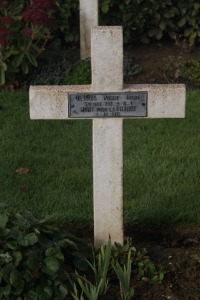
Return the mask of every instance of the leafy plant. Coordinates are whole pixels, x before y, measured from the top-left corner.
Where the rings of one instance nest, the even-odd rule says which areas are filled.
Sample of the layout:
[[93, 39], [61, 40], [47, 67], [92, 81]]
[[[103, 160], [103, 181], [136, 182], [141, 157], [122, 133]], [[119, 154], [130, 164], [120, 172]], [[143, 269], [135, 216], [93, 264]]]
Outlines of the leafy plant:
[[[78, 61], [74, 66], [67, 76], [63, 77], [63, 83], [66, 84], [72, 85], [79, 84], [91, 84], [91, 60], [90, 58], [86, 58], [86, 59]], [[140, 65], [136, 64], [133, 58], [130, 58], [126, 56], [124, 58], [124, 81], [126, 82], [132, 80], [134, 77], [142, 72], [142, 68]]]
[[124, 82], [127, 82], [133, 80], [135, 76], [136, 76], [142, 72], [143, 70], [142, 66], [136, 63], [135, 62], [134, 58], [131, 58], [126, 55], [124, 57], [123, 67], [124, 65]]
[[[82, 291], [86, 296], [88, 300], [97, 300], [99, 295], [101, 295], [105, 294], [108, 288], [107, 273], [110, 265], [111, 251], [111, 242], [110, 238], [106, 246], [101, 247], [97, 257], [97, 262], [94, 254], [94, 260], [92, 264], [88, 259], [87, 262], [88, 264], [93, 273], [95, 278], [95, 282], [93, 283], [87, 280], [85, 277], [80, 277], [77, 273], [77, 280]], [[77, 289], [76, 284], [73, 285], [74, 291], [72, 295], [75, 300], [81, 299], [77, 297]], [[79, 296], [83, 298], [83, 295]]]
[[56, 57], [51, 57], [49, 58], [44, 58], [39, 60], [39, 64], [37, 69], [34, 70], [25, 77], [23, 81], [25, 86], [34, 85], [50, 85], [54, 84], [56, 85], [65, 83], [64, 79], [64, 75], [70, 72], [70, 71], [72, 67], [72, 62], [70, 61], [65, 57], [61, 57], [55, 58]]
[[113, 269], [114, 269], [120, 283], [120, 292], [121, 300], [130, 300], [133, 298], [134, 294], [134, 288], [131, 288], [130, 286], [131, 272], [132, 259], [131, 261], [131, 251], [130, 249], [128, 255], [127, 260], [127, 264], [122, 266], [120, 265], [118, 261], [114, 264], [114, 262], [112, 265]]
[[78, 84], [90, 84], [91, 82], [91, 60], [90, 58], [86, 58], [88, 59], [81, 60], [77, 62], [74, 66], [72, 70], [63, 80], [65, 84], [73, 85]]
[[21, 71], [26, 75], [29, 71], [30, 65], [37, 67], [37, 57], [44, 51], [46, 43], [51, 37], [51, 28], [54, 23], [53, 16], [57, 8], [53, 0], [48, 0], [44, 1], [40, 0], [29, 1], [21, 0], [19, 1], [1, 1], [0, 4], [0, 85], [3, 85], [6, 81], [6, 79], [12, 80], [17, 72]]
[[138, 263], [138, 268], [139, 266], [138, 273], [138, 279], [146, 281], [152, 284], [161, 284], [164, 278], [164, 272], [163, 267], [152, 262], [148, 256], [147, 258], [146, 258]]
[[[138, 250], [132, 245], [132, 240], [128, 239], [127, 243], [125, 245], [115, 244], [116, 249], [112, 254], [112, 266], [117, 266], [120, 271], [119, 272], [122, 278], [125, 277], [128, 283], [128, 275], [130, 272], [130, 265], [131, 263], [132, 272], [136, 275], [139, 280], [143, 280], [147, 281], [152, 284], [160, 284], [164, 277], [164, 271], [162, 266], [154, 263], [147, 254], [146, 249], [142, 249]], [[122, 267], [120, 266], [124, 266], [124, 273], [122, 276]]]
[[0, 299], [42, 299], [55, 299], [59, 300], [64, 299], [69, 295], [69, 286], [67, 273], [63, 270], [64, 264], [69, 272], [75, 269], [87, 271], [87, 267], [84, 262], [85, 258], [82, 251], [80, 254], [81, 244], [86, 250], [87, 246], [72, 235], [60, 232], [58, 228], [48, 225], [45, 220], [39, 220], [29, 213], [20, 214], [18, 213], [11, 217], [4, 214], [0, 214], [0, 267], [1, 271], [0, 276]]
[[124, 31], [124, 39], [125, 43], [130, 43], [137, 42], [148, 43], [151, 41], [160, 40], [167, 37], [173, 40], [178, 44], [186, 43], [191, 46], [200, 40], [200, 23], [199, 19], [200, 5], [197, 1], [191, 0], [186, 2], [182, 1], [169, 0], [165, 1], [153, 0], [136, 0], [138, 1], [130, 0], [117, 1], [111, 0], [100, 0], [100, 23], [104, 25], [123, 25]]
[[179, 69], [179, 76], [184, 79], [188, 81], [193, 82], [195, 85], [196, 83], [199, 84], [200, 82], [200, 60], [196, 59], [198, 60], [190, 60], [181, 65]]
[[56, 3], [58, 7], [58, 9], [56, 13], [56, 20], [58, 20], [58, 27], [56, 32], [55, 33], [55, 37], [65, 41], [65, 42], [70, 43], [78, 43], [79, 41], [80, 34], [79, 33], [79, 1], [77, 0], [69, 0], [67, 1], [63, 0], [56, 0]]

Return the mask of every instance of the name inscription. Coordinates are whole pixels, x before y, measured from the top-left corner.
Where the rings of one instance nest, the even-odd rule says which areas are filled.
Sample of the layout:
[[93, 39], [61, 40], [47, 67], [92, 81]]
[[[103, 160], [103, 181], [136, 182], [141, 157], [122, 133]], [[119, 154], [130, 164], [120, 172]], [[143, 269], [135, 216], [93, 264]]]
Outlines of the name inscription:
[[74, 118], [84, 118], [121, 117], [147, 117], [147, 102], [148, 92], [128, 92], [126, 93], [69, 93], [69, 117]]

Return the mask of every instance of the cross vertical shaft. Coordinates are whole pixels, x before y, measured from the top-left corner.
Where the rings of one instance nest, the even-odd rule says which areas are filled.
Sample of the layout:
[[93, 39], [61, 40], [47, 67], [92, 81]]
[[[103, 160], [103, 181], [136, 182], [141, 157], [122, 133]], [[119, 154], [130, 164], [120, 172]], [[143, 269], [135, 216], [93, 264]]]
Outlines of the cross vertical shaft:
[[[94, 228], [94, 243], [96, 247], [106, 243], [110, 235], [112, 242], [116, 242], [123, 243], [123, 144], [122, 140], [123, 132], [123, 119], [116, 118], [112, 119], [108, 118], [93, 119], [93, 172]], [[122, 27], [99, 27], [93, 29], [91, 39], [92, 67], [92, 89], [96, 92], [118, 92], [123, 90], [123, 48]]]
[[81, 55], [81, 59], [84, 59], [91, 56], [91, 51], [90, 47], [91, 41], [91, 28], [98, 25], [98, 0], [80, 0], [80, 45], [81, 51], [80, 49]]

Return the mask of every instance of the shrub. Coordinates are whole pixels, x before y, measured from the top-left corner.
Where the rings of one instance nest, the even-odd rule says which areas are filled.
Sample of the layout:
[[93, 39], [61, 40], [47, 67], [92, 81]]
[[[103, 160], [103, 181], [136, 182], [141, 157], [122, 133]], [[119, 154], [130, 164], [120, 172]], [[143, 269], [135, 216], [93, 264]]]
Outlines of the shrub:
[[[143, 278], [150, 283], [155, 284], [161, 283], [163, 279], [163, 268], [154, 264], [147, 255], [146, 250], [138, 251], [133, 246], [130, 239], [124, 246], [117, 244], [112, 248], [110, 241], [99, 249], [96, 249], [58, 227], [50, 225], [45, 220], [41, 220], [37, 218], [30, 213], [28, 212], [22, 214], [18, 213], [10, 216], [4, 213], [0, 213], [0, 299], [5, 300], [34, 300], [53, 299], [57, 300], [72, 299], [80, 299], [84, 291], [88, 299], [97, 299], [98, 295], [102, 295], [109, 292], [109, 284], [108, 279], [114, 276], [114, 269], [119, 279], [121, 288], [121, 294], [128, 295], [120, 299], [132, 299], [127, 296], [133, 294], [134, 290], [130, 285], [130, 280], [131, 276], [143, 281]], [[115, 285], [116, 293], [118, 293], [118, 289]], [[92, 297], [95, 293], [96, 298]]]
[[193, 84], [192, 85], [196, 86], [200, 86], [200, 60], [196, 59], [198, 60], [190, 60], [181, 65], [179, 69], [179, 77], [180, 77], [185, 80]]
[[32, 2], [28, 2], [24, 0], [16, 0], [14, 1], [1, 1], [0, 4], [0, 74], [0, 85], [4, 84], [7, 79], [13, 80], [15, 76], [15, 73], [19, 72], [19, 68], [24, 74], [28, 73], [30, 64], [37, 68], [37, 56], [44, 51], [46, 43], [51, 37], [51, 28], [55, 23], [53, 16], [57, 8], [53, 0], [35, 0]]
[[20, 214], [18, 213], [12, 216], [8, 216], [0, 213], [0, 299], [8, 300], [25, 299], [60, 299], [58, 300], [66, 299], [66, 295], [68, 295], [70, 286], [68, 273], [74, 272], [75, 269], [81, 271], [87, 271], [88, 267], [84, 260], [88, 257], [89, 248], [84, 242], [79, 240], [72, 235], [60, 231], [60, 229], [50, 225], [44, 220], [39, 220], [29, 213]]
[[[91, 78], [91, 60], [90, 58], [86, 58], [86, 59], [78, 61], [74, 66], [71, 71], [67, 76], [63, 77], [63, 83], [66, 84], [70, 85], [83, 84], [91, 84], [92, 79]], [[140, 65], [136, 64], [133, 58], [128, 58], [125, 54], [124, 59], [124, 81], [126, 82], [131, 81], [134, 77], [142, 72], [142, 68]]]
[[123, 25], [124, 29], [124, 39], [126, 43], [140, 42], [147, 43], [154, 40], [160, 40], [165, 37], [172, 39], [177, 43], [179, 43], [187, 41], [189, 47], [200, 40], [200, 22], [199, 18], [200, 8], [200, 3], [194, 0], [184, 1], [169, 0], [165, 1], [153, 0], [100, 0], [100, 14], [101, 12], [100, 20], [101, 24], [108, 25]]

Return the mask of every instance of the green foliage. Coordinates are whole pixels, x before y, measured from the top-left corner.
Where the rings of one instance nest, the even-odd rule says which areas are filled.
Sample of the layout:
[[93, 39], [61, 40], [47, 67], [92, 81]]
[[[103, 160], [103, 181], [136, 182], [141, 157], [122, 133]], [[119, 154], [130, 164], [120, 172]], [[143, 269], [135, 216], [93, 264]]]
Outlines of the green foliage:
[[56, 19], [58, 22], [59, 27], [57, 31], [56, 36], [61, 38], [62, 40], [64, 36], [64, 41], [70, 43], [78, 43], [79, 39], [79, 1], [77, 0], [67, 0], [69, 1], [63, 0], [56, 0], [56, 3], [58, 7], [59, 8], [57, 12]]
[[37, 57], [44, 51], [46, 43], [51, 37], [53, 17], [56, 10], [56, 7], [52, 0], [50, 0], [44, 4], [39, 1], [32, 3], [32, 1], [21, 0], [19, 1], [1, 1], [0, 6], [0, 80], [0, 85], [5, 84], [6, 80], [15, 80], [15, 73], [21, 72], [27, 75], [31, 66], [37, 67]]
[[124, 31], [124, 39], [126, 43], [140, 42], [147, 43], [153, 40], [160, 40], [164, 37], [168, 37], [178, 43], [187, 42], [189, 46], [200, 40], [200, 22], [199, 17], [200, 9], [200, 3], [195, 0], [183, 1], [169, 0], [165, 1], [153, 0], [122, 0], [124, 1], [116, 0], [100, 0], [100, 23], [104, 25], [123, 25]]
[[164, 271], [162, 266], [154, 264], [150, 259], [151, 258], [147, 257], [143, 259], [138, 263], [139, 270], [138, 268], [138, 279], [140, 279], [148, 282], [152, 284], [161, 284], [164, 278]]
[[1, 271], [0, 276], [0, 299], [42, 299], [56, 299], [58, 300], [65, 299], [69, 292], [69, 287], [68, 277], [64, 268], [69, 272], [73, 272], [75, 268], [78, 270], [87, 270], [84, 254], [79, 250], [88, 248], [81, 240], [81, 242], [72, 235], [62, 232], [58, 228], [48, 225], [45, 220], [39, 220], [29, 213], [21, 214], [18, 213], [10, 217], [4, 214], [0, 214], [0, 267]]
[[128, 253], [127, 262], [127, 263], [122, 266], [120, 264], [118, 261], [114, 264], [112, 264], [113, 268], [114, 269], [120, 283], [120, 290], [121, 300], [130, 300], [133, 298], [134, 294], [134, 288], [130, 288], [131, 270], [132, 263], [131, 256], [131, 248]]
[[123, 282], [123, 296], [126, 290], [127, 295], [132, 293], [132, 289], [129, 289], [130, 277], [131, 267], [132, 269], [132, 273], [136, 275], [139, 280], [144, 280], [152, 284], [160, 284], [164, 277], [164, 271], [162, 266], [154, 263], [147, 254], [146, 249], [137, 250], [132, 244], [132, 240], [128, 239], [127, 243], [123, 246], [119, 244], [115, 244], [116, 250], [112, 255], [112, 265], [115, 266], [115, 270], [121, 280], [121, 285]]
[[64, 78], [64, 74], [68, 74], [72, 67], [72, 61], [70, 61], [64, 56], [61, 57], [50, 57], [44, 58], [39, 61], [39, 64], [37, 69], [35, 69], [25, 77], [24, 78], [23, 83], [25, 86], [34, 85], [55, 85], [64, 84], [65, 82]]
[[125, 54], [124, 59], [123, 65], [124, 73], [124, 81], [125, 83], [134, 79], [134, 77], [141, 73], [143, 70], [142, 66], [138, 64], [136, 64], [134, 58], [127, 57]]
[[[58, 228], [47, 223], [46, 220], [40, 220], [28, 212], [23, 214], [17, 213], [11, 216], [1, 213], [0, 214], [0, 299], [5, 300], [25, 299], [28, 300], [44, 300], [48, 299], [63, 300], [67, 297], [77, 300], [84, 299], [84, 295], [88, 300], [97, 300], [101, 296], [107, 293], [109, 289], [108, 281], [109, 275], [114, 269], [120, 281], [121, 291], [121, 299], [124, 300], [132, 299], [134, 290], [129, 288], [131, 276], [138, 274], [139, 279], [143, 276], [151, 276], [151, 283], [161, 283], [162, 279], [158, 270], [161, 270], [146, 256], [141, 256], [132, 245], [129, 241], [125, 246], [119, 245], [112, 247], [110, 241], [99, 249], [95, 249], [76, 237], [63, 231]], [[132, 272], [131, 265], [137, 266], [137, 271]]]
[[200, 60], [189, 60], [180, 66], [179, 71], [179, 76], [184, 79], [193, 83], [194, 84], [200, 84]]
[[[173, 40], [178, 44], [186, 42], [189, 46], [200, 40], [200, 22], [199, 18], [200, 8], [200, 3], [195, 0], [184, 1], [168, 0], [167, 1], [151, 0], [99, 0], [99, 21], [100, 25], [122, 25], [124, 29], [124, 39], [125, 43], [130, 43], [137, 42], [148, 43], [154, 40], [160, 40], [164, 37], [167, 37]], [[57, 18], [59, 21], [59, 30], [56, 32], [58, 37], [60, 31], [64, 36], [66, 42], [78, 42], [79, 38], [79, 0], [74, 0], [67, 1], [61, 0], [57, 0], [56, 2], [59, 7], [57, 14]]]
[[[81, 84], [91, 84], [91, 60], [92, 59], [88, 58], [87, 59], [81, 60], [76, 63], [69, 74], [65, 77], [64, 76], [62, 80], [64, 84], [72, 85]], [[142, 72], [142, 67], [134, 62], [134, 59], [126, 57], [125, 55], [124, 60], [124, 81], [126, 82], [131, 80], [137, 75]]]
[[88, 300], [97, 300], [99, 296], [104, 295], [108, 289], [108, 285], [107, 274], [110, 264], [111, 252], [111, 243], [110, 238], [106, 246], [101, 246], [100, 250], [98, 250], [98, 252], [97, 259], [94, 254], [94, 259], [92, 264], [88, 259], [87, 261], [88, 265], [89, 265], [95, 279], [93, 283], [87, 280], [86, 277], [80, 277], [77, 273], [77, 280], [82, 292], [80, 296], [78, 296], [76, 283], [73, 284], [74, 291], [72, 294], [73, 298], [76, 300], [80, 299], [81, 296], [82, 298], [84, 293]]
[[157, 265], [150, 260], [145, 249], [138, 251], [136, 249], [132, 244], [132, 240], [128, 239], [127, 243], [123, 245], [115, 243], [115, 244], [111, 249], [111, 243], [110, 239], [106, 245], [101, 247], [92, 263], [87, 259], [87, 263], [92, 271], [94, 279], [92, 281], [88, 279], [91, 275], [88, 277], [83, 277], [76, 273], [77, 278], [77, 282], [75, 281], [71, 282], [73, 289], [72, 295], [74, 300], [84, 299], [84, 295], [88, 300], [95, 300], [99, 299], [98, 296], [101, 296], [109, 292], [109, 278], [114, 276], [113, 270], [116, 274], [120, 284], [120, 296], [121, 300], [131, 300], [134, 296], [134, 289], [131, 285], [131, 279], [136, 276], [138, 280], [148, 281], [151, 284], [161, 284], [164, 278], [164, 271], [161, 265]]
[[70, 73], [63, 79], [65, 84], [71, 85], [82, 84], [91, 84], [91, 60], [90, 58], [86, 58], [88, 59], [78, 61], [73, 68], [71, 73]]

